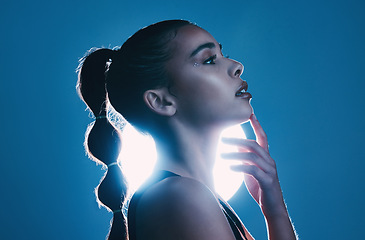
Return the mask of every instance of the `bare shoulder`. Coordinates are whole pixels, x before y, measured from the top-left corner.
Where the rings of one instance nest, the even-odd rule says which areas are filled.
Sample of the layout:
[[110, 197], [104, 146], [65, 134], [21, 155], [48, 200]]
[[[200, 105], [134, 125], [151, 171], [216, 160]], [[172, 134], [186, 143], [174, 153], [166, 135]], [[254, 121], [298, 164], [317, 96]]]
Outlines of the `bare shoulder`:
[[231, 240], [235, 239], [231, 229], [213, 193], [203, 184], [193, 179], [181, 177], [170, 177], [156, 184], [145, 192], [138, 205], [137, 210], [137, 239], [190, 239]]

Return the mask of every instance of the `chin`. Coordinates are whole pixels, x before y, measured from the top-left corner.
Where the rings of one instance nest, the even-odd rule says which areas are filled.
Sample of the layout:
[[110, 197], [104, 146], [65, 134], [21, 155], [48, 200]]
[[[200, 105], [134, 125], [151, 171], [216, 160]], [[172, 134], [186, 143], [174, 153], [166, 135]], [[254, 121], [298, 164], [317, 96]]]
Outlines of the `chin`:
[[248, 122], [252, 114], [252, 112], [249, 116], [242, 119], [241, 120], [238, 124], [242, 124]]
[[242, 116], [241, 123], [245, 123], [245, 122], [249, 121], [250, 118], [253, 113], [253, 109], [251, 105], [249, 105], [249, 108], [243, 110], [242, 112]]
[[252, 110], [251, 112], [246, 114], [243, 116], [241, 115], [235, 118], [233, 118], [229, 121], [227, 121], [224, 125], [223, 123], [223, 128], [229, 127], [231, 126], [238, 125], [248, 122], [252, 114]]
[[250, 104], [249, 105], [242, 108], [241, 106], [240, 110], [242, 111], [235, 111], [232, 115], [232, 111], [229, 112], [231, 112], [230, 115], [226, 115], [217, 122], [219, 126], [224, 128], [229, 127], [235, 125], [244, 124], [242, 123], [248, 122], [253, 113], [253, 109]]

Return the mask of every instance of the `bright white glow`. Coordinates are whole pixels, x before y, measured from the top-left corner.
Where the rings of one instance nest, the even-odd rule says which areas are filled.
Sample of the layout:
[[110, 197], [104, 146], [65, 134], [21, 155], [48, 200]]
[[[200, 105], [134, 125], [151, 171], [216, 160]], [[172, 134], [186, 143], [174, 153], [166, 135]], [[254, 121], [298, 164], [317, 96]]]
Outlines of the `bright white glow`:
[[[244, 179], [244, 174], [239, 172], [235, 172], [230, 169], [230, 165], [231, 166], [239, 162], [232, 160], [225, 160], [220, 157], [221, 153], [236, 152], [238, 151], [237, 147], [232, 145], [224, 144], [220, 140], [217, 149], [217, 154], [215, 166], [213, 171], [215, 183], [215, 188], [217, 192], [223, 199], [227, 200], [231, 198], [235, 194], [242, 184]], [[246, 138], [246, 136], [240, 125], [238, 125], [225, 129], [220, 137], [235, 138]]]
[[[136, 131], [131, 125], [127, 124], [124, 128], [122, 135], [122, 151], [119, 158], [125, 175], [129, 185], [130, 194], [133, 194], [138, 188], [151, 174], [156, 162], [157, 155], [154, 140], [150, 137], [144, 136]], [[219, 157], [222, 152], [228, 152], [237, 151], [236, 147], [224, 144], [220, 142], [217, 153], [216, 165], [214, 169], [215, 183], [216, 190], [221, 197], [226, 200], [232, 197], [242, 184], [243, 180], [243, 174], [234, 172], [228, 167], [233, 164], [231, 160], [224, 160]], [[223, 132], [222, 136], [228, 137], [245, 138], [245, 134], [239, 125], [237, 126], [231, 127]]]
[[120, 164], [126, 177], [128, 184], [130, 194], [133, 194], [139, 187], [152, 173], [155, 163], [156, 163], [157, 155], [154, 142], [152, 138], [141, 134], [136, 130], [129, 124], [126, 124], [123, 130], [122, 135], [122, 148], [121, 153], [119, 157]]

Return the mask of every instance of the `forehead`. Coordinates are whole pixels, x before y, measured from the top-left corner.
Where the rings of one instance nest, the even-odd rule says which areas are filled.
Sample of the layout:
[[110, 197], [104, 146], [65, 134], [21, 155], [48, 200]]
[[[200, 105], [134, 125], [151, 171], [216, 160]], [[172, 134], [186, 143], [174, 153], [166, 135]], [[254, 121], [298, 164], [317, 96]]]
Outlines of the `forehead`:
[[213, 43], [217, 46], [219, 45], [212, 35], [205, 30], [199, 27], [192, 25], [188, 25], [179, 29], [175, 37], [172, 41], [171, 43], [173, 44], [174, 48], [174, 55], [176, 56], [185, 57], [189, 57], [192, 52], [199, 46], [206, 43]]

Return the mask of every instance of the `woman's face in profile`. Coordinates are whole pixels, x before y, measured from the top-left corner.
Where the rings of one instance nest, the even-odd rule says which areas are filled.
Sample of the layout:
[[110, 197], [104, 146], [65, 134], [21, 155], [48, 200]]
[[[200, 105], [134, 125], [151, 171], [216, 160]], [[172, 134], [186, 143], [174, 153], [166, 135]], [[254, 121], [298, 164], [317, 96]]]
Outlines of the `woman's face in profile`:
[[173, 57], [167, 64], [166, 69], [171, 85], [170, 91], [176, 97], [177, 103], [177, 113], [181, 117], [191, 122], [204, 125], [211, 124], [226, 125], [237, 124], [248, 120], [252, 113], [252, 108], [250, 104], [251, 95], [247, 92], [242, 94], [238, 93], [245, 87], [247, 91], [247, 84], [240, 77], [243, 71], [243, 64], [223, 56], [221, 50], [220, 44], [206, 31], [196, 26], [188, 25], [179, 29], [175, 38], [171, 42], [173, 51]]

